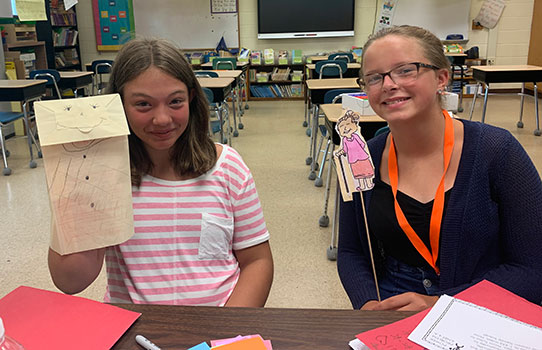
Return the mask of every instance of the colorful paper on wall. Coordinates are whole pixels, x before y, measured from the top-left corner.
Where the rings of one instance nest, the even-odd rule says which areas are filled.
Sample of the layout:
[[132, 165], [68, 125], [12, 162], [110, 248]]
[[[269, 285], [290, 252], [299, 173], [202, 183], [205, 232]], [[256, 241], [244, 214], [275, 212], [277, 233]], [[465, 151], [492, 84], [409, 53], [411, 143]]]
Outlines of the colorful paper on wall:
[[0, 299], [0, 314], [4, 322], [6, 332], [24, 346], [26, 350], [54, 350], [83, 350], [110, 349], [116, 342], [141, 314], [114, 306], [83, 298], [29, 287], [21, 286]]

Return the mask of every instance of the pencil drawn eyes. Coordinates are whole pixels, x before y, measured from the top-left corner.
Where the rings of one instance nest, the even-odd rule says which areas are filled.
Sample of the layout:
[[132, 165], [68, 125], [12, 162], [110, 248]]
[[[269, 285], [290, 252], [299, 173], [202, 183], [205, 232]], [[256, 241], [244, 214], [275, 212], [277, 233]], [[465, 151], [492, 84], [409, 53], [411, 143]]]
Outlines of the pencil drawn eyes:
[[96, 104], [92, 104], [90, 105], [93, 109], [97, 109], [98, 107], [98, 105]]
[[70, 105], [68, 105], [64, 107], [64, 110], [69, 112], [72, 108], [72, 106]]

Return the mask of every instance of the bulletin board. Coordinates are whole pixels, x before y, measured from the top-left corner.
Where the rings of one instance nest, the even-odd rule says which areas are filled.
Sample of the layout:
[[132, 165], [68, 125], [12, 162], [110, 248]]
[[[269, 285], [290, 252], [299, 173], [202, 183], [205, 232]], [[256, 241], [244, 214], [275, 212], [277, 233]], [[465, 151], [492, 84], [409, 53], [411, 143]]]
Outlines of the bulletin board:
[[92, 0], [96, 38], [97, 48], [98, 51], [118, 51], [122, 45], [130, 40], [134, 37], [134, 21], [132, 0]]
[[223, 35], [228, 48], [239, 48], [239, 24], [237, 0], [224, 0], [220, 1], [214, 0], [162, 0], [158, 1], [140, 0], [132, 0], [134, 5], [135, 27], [138, 36], [163, 38], [174, 42], [182, 49], [215, 49]]
[[392, 19], [392, 25], [400, 25], [404, 24], [420, 26], [434, 33], [439, 39], [444, 40], [448, 34], [462, 34], [465, 40], [468, 38], [470, 23], [470, 11], [471, 5], [469, 0], [397, 0]]

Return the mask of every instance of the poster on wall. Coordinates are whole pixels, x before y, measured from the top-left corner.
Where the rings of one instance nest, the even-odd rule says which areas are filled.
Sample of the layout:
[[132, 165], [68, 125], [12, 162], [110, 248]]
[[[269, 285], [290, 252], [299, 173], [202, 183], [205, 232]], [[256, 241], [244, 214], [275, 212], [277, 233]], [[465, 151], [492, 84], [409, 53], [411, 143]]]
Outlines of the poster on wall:
[[134, 17], [132, 0], [92, 0], [95, 26], [97, 49], [99, 51], [118, 51], [123, 44], [135, 37]]
[[380, 14], [375, 23], [373, 34], [387, 27], [391, 26], [396, 6], [398, 0], [389, 0], [383, 2], [382, 7], [380, 10]]

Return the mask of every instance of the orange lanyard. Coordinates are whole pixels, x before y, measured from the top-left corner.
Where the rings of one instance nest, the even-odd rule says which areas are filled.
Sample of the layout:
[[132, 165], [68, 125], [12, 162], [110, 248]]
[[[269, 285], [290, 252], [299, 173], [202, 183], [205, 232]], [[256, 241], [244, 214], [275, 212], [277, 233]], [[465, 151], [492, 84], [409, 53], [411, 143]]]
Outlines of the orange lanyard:
[[390, 144], [388, 164], [389, 177], [394, 199], [396, 217], [400, 226], [411, 242], [416, 249], [422, 256], [433, 268], [437, 274], [441, 274], [436, 264], [438, 256], [440, 234], [444, 205], [444, 183], [445, 175], [449, 166], [454, 145], [454, 135], [453, 120], [445, 110], [442, 111], [445, 119], [444, 144], [444, 171], [436, 192], [430, 220], [430, 235], [431, 253], [408, 222], [397, 201], [398, 176], [397, 157], [393, 137], [390, 133]]

